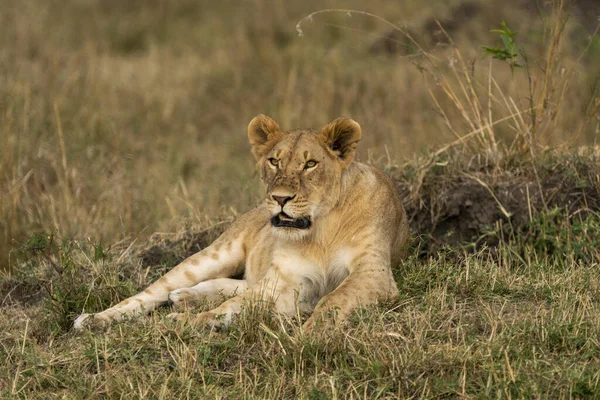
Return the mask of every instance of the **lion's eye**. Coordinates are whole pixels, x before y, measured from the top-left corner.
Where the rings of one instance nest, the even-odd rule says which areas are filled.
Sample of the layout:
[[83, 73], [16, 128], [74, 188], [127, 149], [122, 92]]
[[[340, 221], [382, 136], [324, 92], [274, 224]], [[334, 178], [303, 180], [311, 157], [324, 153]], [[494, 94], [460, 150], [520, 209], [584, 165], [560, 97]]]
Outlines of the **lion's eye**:
[[275, 158], [269, 158], [268, 160], [271, 165], [277, 167], [279, 163], [279, 160]]
[[318, 163], [314, 160], [310, 160], [308, 161], [307, 161], [304, 167], [304, 169], [309, 169], [315, 167], [317, 164]]

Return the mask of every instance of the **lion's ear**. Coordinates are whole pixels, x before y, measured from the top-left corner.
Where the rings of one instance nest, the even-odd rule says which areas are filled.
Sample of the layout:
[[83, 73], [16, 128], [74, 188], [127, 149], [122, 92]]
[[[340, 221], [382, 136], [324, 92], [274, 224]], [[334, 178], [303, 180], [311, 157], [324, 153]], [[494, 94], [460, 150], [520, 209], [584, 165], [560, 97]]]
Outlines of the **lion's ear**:
[[248, 135], [249, 141], [252, 147], [252, 152], [258, 161], [267, 153], [281, 140], [282, 136], [279, 126], [273, 119], [265, 115], [261, 114], [251, 120], [248, 126]]
[[355, 121], [349, 118], [340, 117], [327, 124], [321, 131], [320, 135], [330, 150], [339, 157], [342, 162], [344, 167], [348, 166], [354, 157], [356, 147], [362, 136], [361, 126]]

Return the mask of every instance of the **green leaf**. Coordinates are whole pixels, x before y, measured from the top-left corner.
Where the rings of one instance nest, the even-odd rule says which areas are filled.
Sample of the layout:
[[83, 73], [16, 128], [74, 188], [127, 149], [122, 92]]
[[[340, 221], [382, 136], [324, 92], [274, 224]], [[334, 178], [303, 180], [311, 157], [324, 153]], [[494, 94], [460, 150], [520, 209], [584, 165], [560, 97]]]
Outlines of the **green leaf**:
[[97, 261], [95, 262], [102, 260], [106, 258], [106, 254], [101, 244], [97, 244], [99, 245], [94, 245], [94, 261]]

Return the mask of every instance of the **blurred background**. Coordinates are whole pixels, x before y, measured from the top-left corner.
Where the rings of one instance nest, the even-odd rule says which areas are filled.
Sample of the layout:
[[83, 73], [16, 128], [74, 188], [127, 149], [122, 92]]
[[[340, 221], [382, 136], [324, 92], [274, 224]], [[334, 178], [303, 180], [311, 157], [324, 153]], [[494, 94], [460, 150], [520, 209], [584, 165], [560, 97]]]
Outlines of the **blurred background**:
[[[256, 114], [265, 113], [277, 120], [283, 129], [316, 128], [339, 116], [350, 116], [362, 124], [364, 135], [358, 158], [385, 168], [402, 163], [459, 139], [493, 121], [494, 149], [509, 146], [522, 127], [514, 114], [531, 106], [535, 97], [550, 105], [531, 119], [540, 119], [538, 142], [545, 146], [577, 146], [596, 143], [598, 135], [598, 79], [600, 75], [600, 41], [596, 31], [600, 6], [596, 0], [583, 0], [565, 4], [565, 21], [552, 20], [553, 2], [529, 0], [334, 1], [310, 0], [299, 2], [271, 0], [221, 1], [157, 0], [0, 0], [0, 270], [15, 261], [11, 249], [35, 230], [71, 237], [87, 237], [107, 244], [174, 229], [185, 220], [208, 221], [246, 211], [260, 200], [262, 192], [246, 138], [246, 125]], [[515, 32], [520, 54], [526, 55], [526, 62], [512, 69], [507, 63], [483, 57], [482, 46], [503, 46], [496, 30], [503, 20]], [[333, 9], [363, 10], [376, 16]], [[555, 40], [555, 27], [561, 27], [560, 41]]]

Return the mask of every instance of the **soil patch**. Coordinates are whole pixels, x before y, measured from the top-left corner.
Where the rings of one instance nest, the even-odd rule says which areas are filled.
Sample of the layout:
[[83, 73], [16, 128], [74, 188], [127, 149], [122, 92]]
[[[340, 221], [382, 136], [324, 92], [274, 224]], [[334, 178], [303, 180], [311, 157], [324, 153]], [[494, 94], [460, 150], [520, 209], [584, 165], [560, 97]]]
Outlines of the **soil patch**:
[[139, 250], [137, 255], [141, 260], [143, 267], [161, 265], [170, 268], [176, 265], [186, 258], [196, 253], [209, 245], [231, 224], [232, 220], [224, 220], [208, 227], [203, 228], [199, 230], [191, 228], [186, 229], [176, 234], [162, 234], [156, 233], [151, 236], [147, 245]]
[[565, 210], [570, 217], [584, 217], [588, 212], [600, 212], [600, 165], [597, 157], [560, 156], [547, 158], [537, 162], [505, 168], [499, 168], [472, 162], [467, 165], [456, 163], [448, 164], [444, 167], [429, 167], [417, 174], [410, 168], [393, 177], [404, 200], [413, 233], [424, 238], [426, 245], [422, 250], [427, 253], [445, 245], [453, 246], [466, 243], [493, 246], [498, 243], [498, 235], [487, 235], [491, 230], [509, 235], [527, 230], [532, 220], [541, 212], [557, 208]]

